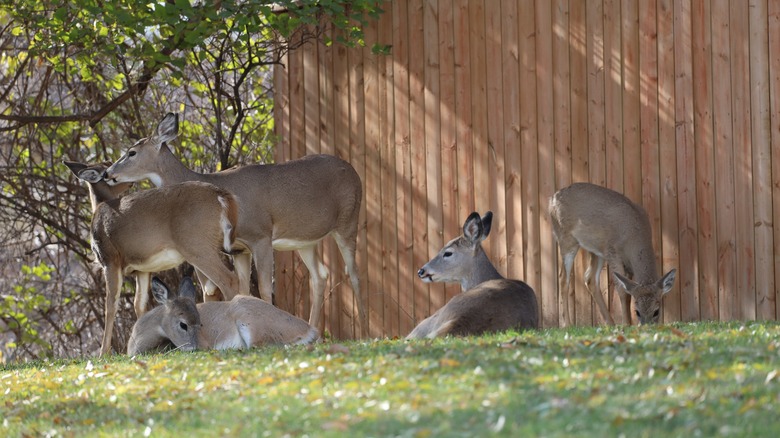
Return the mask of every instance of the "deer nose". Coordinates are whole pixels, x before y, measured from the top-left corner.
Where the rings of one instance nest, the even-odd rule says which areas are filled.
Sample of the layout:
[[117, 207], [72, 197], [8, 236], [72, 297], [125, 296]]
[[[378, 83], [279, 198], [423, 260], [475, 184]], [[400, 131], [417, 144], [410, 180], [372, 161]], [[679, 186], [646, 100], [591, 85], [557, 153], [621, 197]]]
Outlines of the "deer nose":
[[102, 173], [102, 178], [104, 179], [108, 179], [108, 175], [107, 170], [104, 170], [103, 175]]
[[426, 275], [425, 269], [424, 268], [420, 268], [417, 273], [420, 278], [424, 278]]

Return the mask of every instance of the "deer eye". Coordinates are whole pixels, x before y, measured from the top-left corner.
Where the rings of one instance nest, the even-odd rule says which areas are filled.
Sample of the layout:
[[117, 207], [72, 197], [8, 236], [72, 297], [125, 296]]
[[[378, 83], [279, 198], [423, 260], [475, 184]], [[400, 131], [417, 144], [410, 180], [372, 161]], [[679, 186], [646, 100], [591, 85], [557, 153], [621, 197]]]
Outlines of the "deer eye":
[[128, 156], [131, 157], [135, 156], [136, 155], [136, 151], [132, 150], [128, 152]]
[[184, 322], [180, 322], [180, 324], [179, 325], [182, 330], [187, 331], [188, 329], [188, 325]]
[[447, 258], [453, 255], [454, 254], [450, 251], [446, 251], [445, 253], [444, 251], [443, 257], [446, 258]]

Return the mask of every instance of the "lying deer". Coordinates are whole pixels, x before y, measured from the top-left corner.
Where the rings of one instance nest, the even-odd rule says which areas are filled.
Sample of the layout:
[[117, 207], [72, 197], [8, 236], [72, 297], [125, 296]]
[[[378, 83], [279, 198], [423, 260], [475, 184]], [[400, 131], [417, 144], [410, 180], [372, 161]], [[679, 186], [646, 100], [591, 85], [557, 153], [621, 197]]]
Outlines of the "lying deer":
[[362, 186], [358, 174], [349, 163], [331, 155], [314, 155], [276, 165], [250, 165], [208, 174], [197, 173], [187, 168], [175, 157], [166, 144], [178, 136], [178, 115], [169, 112], [163, 119], [152, 136], [138, 141], [106, 171], [105, 177], [112, 183], [133, 182], [149, 178], [156, 187], [194, 180], [212, 183], [235, 194], [240, 204], [237, 243], [245, 249], [245, 253], [234, 255], [234, 264], [239, 277], [242, 294], [249, 294], [250, 264], [252, 257], [259, 277], [260, 297], [272, 303], [273, 250], [297, 250], [310, 273], [311, 293], [310, 323], [319, 329], [323, 308], [324, 290], [327, 273], [316, 252], [317, 243], [328, 235], [333, 236], [343, 257], [358, 307], [361, 330], [367, 330], [366, 312], [361, 297], [355, 254], [359, 212], [362, 199]]
[[[677, 270], [673, 269], [659, 279], [653, 249], [651, 228], [647, 214], [642, 207], [621, 194], [606, 188], [588, 183], [575, 183], [555, 193], [550, 200], [549, 207], [554, 233], [559, 245], [563, 261], [567, 298], [563, 299], [564, 325], [573, 322], [568, 305], [568, 297], [571, 293], [570, 276], [575, 257], [580, 247], [591, 254], [590, 264], [585, 273], [585, 284], [596, 302], [604, 319], [610, 324], [614, 324], [601, 293], [600, 276], [605, 260], [614, 276], [621, 300], [624, 324], [631, 324], [630, 302], [632, 296], [635, 301], [636, 314], [640, 324], [656, 323], [659, 319], [662, 297], [671, 290]], [[595, 289], [590, 286], [591, 279], [595, 279]]]
[[183, 277], [177, 294], [173, 294], [166, 285], [155, 277], [152, 281], [153, 296], [160, 305], [145, 314], [135, 322], [128, 344], [128, 356], [163, 349], [170, 346], [187, 351], [198, 349], [240, 349], [266, 345], [309, 344], [319, 339], [319, 331], [304, 321], [258, 298], [241, 295], [228, 302], [210, 302], [195, 304], [195, 286], [189, 277]]
[[134, 273], [136, 278], [135, 311], [137, 316], [142, 316], [147, 308], [150, 273], [171, 269], [186, 261], [201, 271], [223, 291], [225, 298], [230, 300], [238, 289], [238, 277], [226, 267], [221, 257], [222, 251], [230, 252], [234, 241], [238, 205], [234, 197], [226, 191], [208, 183], [191, 182], [158, 189], [146, 190], [117, 198], [130, 184], [111, 187], [101, 178], [107, 166], [101, 164], [89, 166], [81, 163], [65, 162], [79, 179], [88, 183], [93, 213], [91, 228], [92, 249], [103, 269], [106, 283], [105, 328], [101, 346], [101, 355], [110, 352], [113, 329], [123, 277]]
[[537, 300], [533, 289], [522, 281], [507, 279], [500, 275], [483, 250], [481, 243], [489, 234], [492, 222], [492, 212], [488, 212], [482, 219], [475, 211], [466, 220], [463, 227], [463, 234], [449, 242], [438, 254], [418, 271], [418, 276], [425, 282], [459, 282], [463, 292], [453, 298], [441, 308], [414, 328], [407, 338], [431, 338], [448, 335], [476, 335], [486, 332], [500, 331], [512, 328], [538, 328]]

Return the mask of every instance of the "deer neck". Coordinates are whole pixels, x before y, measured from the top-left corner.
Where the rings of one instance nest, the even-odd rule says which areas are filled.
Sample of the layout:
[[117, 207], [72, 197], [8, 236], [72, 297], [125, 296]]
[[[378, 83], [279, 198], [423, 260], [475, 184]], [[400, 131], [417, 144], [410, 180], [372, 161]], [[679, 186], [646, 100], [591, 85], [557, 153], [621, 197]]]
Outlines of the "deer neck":
[[629, 267], [632, 273], [632, 280], [641, 284], [649, 284], [657, 281], [656, 262], [654, 251], [652, 249], [652, 245], [649, 241], [646, 245], [643, 245], [630, 253], [627, 259], [631, 261]]
[[495, 267], [490, 261], [482, 248], [478, 247], [474, 263], [474, 269], [471, 270], [470, 274], [463, 278], [461, 282], [461, 287], [464, 292], [488, 280], [499, 279], [504, 277], [497, 271]]
[[162, 321], [164, 314], [162, 305], [146, 313], [139, 318], [134, 327], [133, 332], [128, 344], [136, 352], [140, 353], [149, 351], [157, 348], [169, 341], [162, 329]]
[[156, 178], [150, 178], [153, 184], [158, 187], [171, 185], [187, 181], [198, 181], [203, 179], [201, 173], [195, 172], [187, 168], [171, 151], [165, 143], [161, 148], [156, 170]]

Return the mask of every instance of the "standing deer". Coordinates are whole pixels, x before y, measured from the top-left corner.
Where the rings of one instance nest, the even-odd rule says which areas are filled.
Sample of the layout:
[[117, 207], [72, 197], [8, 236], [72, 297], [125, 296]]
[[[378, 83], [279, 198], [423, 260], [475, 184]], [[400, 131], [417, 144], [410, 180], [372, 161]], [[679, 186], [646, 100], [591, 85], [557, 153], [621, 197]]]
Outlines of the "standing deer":
[[482, 248], [481, 243], [489, 234], [492, 222], [492, 212], [488, 211], [482, 219], [475, 211], [466, 220], [463, 227], [463, 234], [447, 243], [439, 253], [418, 271], [418, 276], [425, 282], [460, 282], [463, 292], [453, 298], [436, 312], [416, 326], [406, 338], [431, 338], [448, 335], [464, 336], [504, 330], [512, 328], [538, 328], [537, 300], [533, 289], [522, 281], [507, 279], [502, 276], [490, 261]]
[[166, 285], [155, 277], [152, 281], [153, 296], [160, 305], [145, 314], [136, 321], [128, 344], [128, 356], [172, 346], [187, 351], [197, 349], [241, 349], [264, 345], [309, 344], [319, 339], [319, 331], [304, 321], [256, 297], [240, 295], [227, 302], [210, 302], [195, 304], [195, 286], [189, 277], [182, 278], [177, 295], [173, 294]]
[[235, 238], [238, 204], [230, 193], [211, 184], [196, 182], [185, 183], [158, 189], [146, 190], [116, 198], [129, 184], [111, 187], [102, 179], [106, 165], [89, 166], [79, 163], [65, 163], [78, 178], [88, 183], [93, 212], [91, 227], [92, 250], [103, 268], [106, 283], [105, 326], [100, 355], [110, 352], [113, 329], [123, 277], [134, 273], [136, 278], [135, 311], [137, 316], [143, 316], [147, 306], [150, 273], [173, 268], [186, 261], [193, 265], [218, 286], [228, 300], [232, 298], [238, 289], [238, 277], [226, 267], [221, 257], [221, 251], [230, 252]]
[[[568, 304], [568, 296], [571, 292], [570, 277], [574, 259], [580, 247], [591, 254], [590, 264], [585, 273], [585, 284], [599, 307], [601, 314], [609, 324], [614, 324], [601, 293], [600, 284], [600, 273], [606, 261], [617, 283], [622, 306], [624, 324], [631, 324], [630, 303], [632, 296], [635, 301], [636, 314], [640, 324], [656, 323], [659, 318], [662, 297], [671, 290], [675, 279], [676, 269], [671, 270], [659, 280], [657, 273], [649, 219], [644, 209], [621, 194], [609, 189], [589, 183], [575, 183], [555, 193], [549, 202], [549, 211], [552, 221], [554, 234], [558, 242], [564, 265], [566, 296], [562, 301], [565, 325], [573, 321]], [[595, 279], [595, 289], [590, 286], [591, 279]]]
[[116, 162], [106, 172], [105, 177], [113, 183], [134, 182], [149, 178], [156, 187], [188, 181], [205, 181], [226, 189], [235, 194], [240, 204], [236, 241], [245, 251], [234, 256], [234, 264], [239, 277], [242, 294], [249, 294], [250, 264], [252, 257], [258, 272], [261, 298], [272, 303], [273, 250], [297, 250], [310, 273], [311, 293], [310, 323], [319, 329], [323, 306], [323, 296], [327, 271], [320, 261], [316, 249], [317, 243], [328, 235], [333, 235], [344, 260], [358, 307], [361, 330], [367, 330], [366, 312], [360, 296], [360, 289], [355, 257], [359, 210], [362, 199], [362, 187], [358, 174], [349, 163], [331, 155], [313, 155], [276, 165], [250, 165], [208, 174], [197, 173], [185, 167], [172, 153], [166, 144], [178, 136], [178, 114], [170, 113], [163, 118], [152, 136], [138, 141]]

